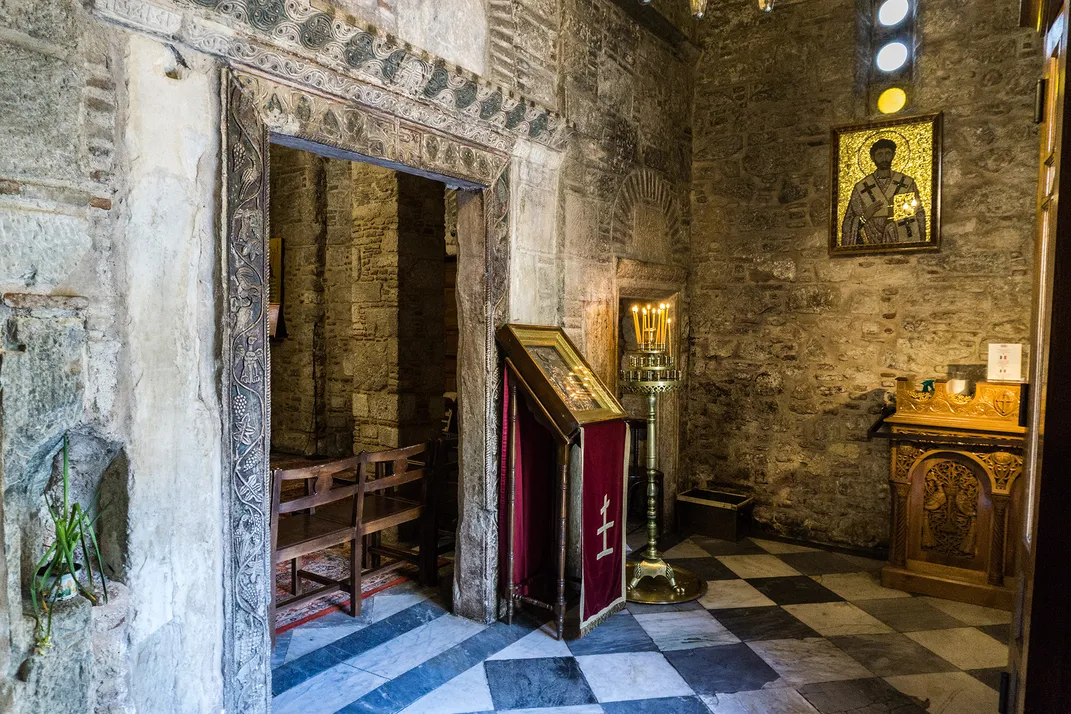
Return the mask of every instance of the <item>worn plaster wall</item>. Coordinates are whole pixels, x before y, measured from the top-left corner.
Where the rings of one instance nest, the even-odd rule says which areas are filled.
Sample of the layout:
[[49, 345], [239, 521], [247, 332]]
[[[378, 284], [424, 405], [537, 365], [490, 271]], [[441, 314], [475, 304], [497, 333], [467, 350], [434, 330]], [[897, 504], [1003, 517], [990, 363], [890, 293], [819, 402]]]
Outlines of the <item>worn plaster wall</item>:
[[[82, 711], [219, 711], [220, 705], [221, 582], [220, 429], [215, 357], [216, 183], [218, 152], [217, 66], [189, 52], [181, 64], [165, 45], [99, 25], [76, 2], [5, 2], [0, 11], [0, 292], [6, 293], [0, 372], [4, 403], [0, 433], [4, 456], [4, 616], [0, 621], [0, 709], [19, 712], [43, 712], [58, 704]], [[76, 493], [85, 503], [98, 485], [114, 499], [101, 517], [114, 598], [106, 607], [73, 609], [57, 623], [57, 655], [31, 658], [32, 626], [26, 601], [29, 572], [49, 537], [43, 517], [43, 491], [56, 489], [59, 462], [54, 459], [64, 432], [70, 432]]]
[[712, 3], [709, 20], [701, 25], [702, 56], [696, 71], [692, 202], [691, 359], [686, 460], [691, 480], [715, 479], [752, 486], [758, 498], [757, 519], [776, 531], [797, 538], [856, 546], [879, 546], [888, 540], [888, 444], [865, 439], [866, 431], [889, 398], [897, 375], [945, 376], [951, 365], [985, 363], [988, 342], [1026, 342], [1028, 330], [1037, 136], [1032, 121], [1034, 83], [1039, 71], [1039, 48], [1033, 32], [1017, 29], [1017, 2], [930, 0], [920, 4], [913, 113], [945, 112], [942, 247], [940, 253], [828, 257], [829, 127], [868, 119], [863, 83], [857, 82], [857, 53], [870, 57], [870, 48], [857, 45], [856, 14], [842, 3], [824, 0], [779, 5], [771, 15], [757, 12], [752, 1]]

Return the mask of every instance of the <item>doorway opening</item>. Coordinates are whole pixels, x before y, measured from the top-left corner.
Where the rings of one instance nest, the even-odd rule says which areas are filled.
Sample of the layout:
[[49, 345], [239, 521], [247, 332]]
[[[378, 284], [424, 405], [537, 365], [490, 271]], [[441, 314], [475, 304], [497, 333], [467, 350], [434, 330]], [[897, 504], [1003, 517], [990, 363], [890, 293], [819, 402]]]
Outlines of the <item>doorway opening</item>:
[[[457, 193], [441, 181], [366, 162], [325, 155], [272, 142], [269, 157], [269, 264], [270, 454], [273, 467], [292, 468], [432, 442], [432, 452], [445, 464], [434, 492], [442, 508], [430, 508], [444, 537], [435, 543], [445, 565], [451, 560], [457, 517], [457, 358], [458, 314], [454, 289], [457, 269]], [[351, 562], [348, 542], [303, 557], [296, 566], [276, 565], [271, 584], [280, 599], [301, 593], [303, 587], [347, 577]], [[421, 546], [421, 521], [408, 521], [364, 538], [364, 568], [381, 566], [379, 547], [416, 552]], [[272, 625], [277, 632], [345, 607], [351, 595], [340, 590], [279, 611]], [[362, 589], [366, 594], [406, 578], [417, 579], [417, 568], [400, 560], [398, 570], [362, 580]], [[306, 495], [306, 481], [285, 482], [281, 502]], [[422, 483], [399, 487], [398, 496], [421, 502]]]

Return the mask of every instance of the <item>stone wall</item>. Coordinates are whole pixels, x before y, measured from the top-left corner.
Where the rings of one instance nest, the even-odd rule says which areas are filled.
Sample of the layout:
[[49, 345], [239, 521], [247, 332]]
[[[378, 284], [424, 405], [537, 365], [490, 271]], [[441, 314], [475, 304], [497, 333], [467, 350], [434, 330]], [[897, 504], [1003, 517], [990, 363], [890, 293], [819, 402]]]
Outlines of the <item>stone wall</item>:
[[857, 82], [857, 56], [870, 57], [870, 48], [857, 46], [856, 15], [842, 3], [824, 0], [779, 5], [772, 14], [759, 13], [751, 0], [711, 4], [709, 19], [701, 25], [702, 58], [696, 72], [692, 201], [691, 388], [688, 394], [687, 460], [690, 479], [728, 481], [754, 487], [758, 501], [755, 517], [765, 526], [791, 537], [856, 546], [880, 546], [888, 540], [888, 443], [866, 440], [866, 431], [890, 397], [897, 375], [944, 376], [952, 365], [985, 363], [988, 342], [1024, 342], [1029, 338], [1030, 284], [1037, 137], [1032, 121], [1034, 82], [1039, 73], [1039, 45], [1032, 32], [1017, 29], [1017, 3], [1005, 0], [966, 3], [932, 0], [920, 4], [913, 113], [945, 112], [942, 247], [938, 253], [828, 257], [829, 127], [868, 119], [864, 81]]
[[[41, 335], [50, 368], [77, 374], [82, 387], [65, 394], [63, 419], [26, 410], [36, 395], [3, 413], [3, 566], [0, 570], [0, 710], [46, 711], [53, 693], [13, 677], [31, 650], [24, 598], [28, 578], [24, 564], [44, 543], [22, 539], [24, 525], [40, 515], [40, 494], [7, 487], [14, 474], [30, 470], [41, 489], [52, 478], [59, 434], [68, 426], [94, 444], [96, 456], [114, 452], [113, 462], [96, 457], [85, 467], [87, 484], [107, 478], [123, 498], [125, 531], [115, 536], [119, 574], [127, 586], [110, 611], [93, 612], [89, 643], [94, 665], [73, 673], [96, 712], [217, 712], [222, 709], [223, 575], [220, 375], [219, 222], [220, 62], [175, 41], [170, 44], [100, 21], [101, 3], [16, 0], [0, 3], [0, 131], [7, 140], [0, 144], [0, 293], [86, 298], [77, 311], [85, 334], [77, 359], [64, 359], [69, 342], [52, 322]], [[691, 49], [671, 46], [635, 25], [618, 7], [604, 0], [474, 0], [447, 4], [432, 0], [337, 0], [340, 7], [414, 45], [557, 108], [575, 124], [574, 136], [563, 153], [523, 139], [515, 144], [510, 199], [511, 318], [565, 325], [604, 376], [614, 373], [615, 259], [640, 255], [634, 244], [650, 236], [612, 239], [612, 206], [627, 176], [643, 168], [663, 176], [680, 203], [687, 196]], [[470, 568], [483, 581], [465, 586], [481, 598], [459, 597], [466, 613], [485, 618], [493, 612], [493, 571]], [[495, 511], [484, 507], [464, 509], [463, 520], [493, 549]], [[0, 374], [6, 400], [15, 396], [13, 363], [31, 356], [4, 342]], [[459, 281], [481, 280], [483, 253], [461, 247]], [[139, 16], [148, 24], [180, 18], [185, 6], [161, 0], [167, 11]], [[11, 450], [12, 419], [23, 419], [32, 441]], [[474, 198], [468, 194], [458, 218], [476, 235]], [[644, 257], [684, 265], [687, 245], [669, 255]], [[474, 354], [462, 333], [460, 354]], [[483, 305], [466, 305], [471, 320]], [[325, 395], [324, 409], [339, 406]]]
[[445, 283], [445, 185], [366, 163], [327, 158], [304, 151], [273, 145], [270, 163], [272, 238], [280, 240], [284, 258], [283, 318], [287, 334], [272, 341], [272, 449], [305, 455], [344, 456], [363, 450], [390, 448], [427, 440], [437, 434], [443, 411], [443, 393], [446, 386]]
[[[222, 574], [219, 395], [216, 370], [217, 192], [219, 149], [218, 64], [205, 57], [99, 24], [77, 3], [58, 0], [43, 3], [15, 0], [0, 6], [0, 253], [0, 331], [5, 335], [0, 348], [0, 430], [4, 564], [0, 571], [0, 710], [23, 713], [64, 709], [101, 712], [221, 710]], [[102, 608], [75, 607], [57, 615], [55, 654], [31, 658], [33, 625], [27, 600], [32, 565], [49, 539], [43, 495], [57, 488], [60, 471], [56, 457], [64, 432], [69, 433], [77, 498], [86, 504], [99, 486], [110, 498], [100, 520], [114, 599]]]
[[327, 243], [329, 235], [326, 207], [327, 173], [324, 159], [312, 153], [272, 145], [270, 160], [270, 250], [282, 250], [282, 297], [281, 321], [285, 332], [270, 342], [272, 381], [271, 437], [273, 448], [283, 452], [307, 455], [320, 454], [325, 422], [325, 385], [323, 365], [326, 359], [324, 290]]

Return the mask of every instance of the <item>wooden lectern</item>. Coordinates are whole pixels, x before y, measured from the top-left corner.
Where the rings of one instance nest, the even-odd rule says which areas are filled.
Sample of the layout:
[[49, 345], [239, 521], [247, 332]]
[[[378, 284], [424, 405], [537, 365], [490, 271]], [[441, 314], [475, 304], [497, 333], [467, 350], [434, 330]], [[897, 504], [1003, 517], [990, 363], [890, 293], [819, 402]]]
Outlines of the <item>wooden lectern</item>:
[[1015, 537], [1008, 537], [1021, 529], [1025, 500], [1022, 478], [1025, 427], [1020, 426], [1021, 383], [978, 382], [973, 396], [948, 392], [946, 381], [935, 381], [933, 391], [920, 391], [909, 379], [900, 378], [897, 385], [895, 414], [885, 419], [892, 442], [890, 486], [892, 499], [889, 562], [882, 568], [882, 585], [1011, 611], [1014, 601]]

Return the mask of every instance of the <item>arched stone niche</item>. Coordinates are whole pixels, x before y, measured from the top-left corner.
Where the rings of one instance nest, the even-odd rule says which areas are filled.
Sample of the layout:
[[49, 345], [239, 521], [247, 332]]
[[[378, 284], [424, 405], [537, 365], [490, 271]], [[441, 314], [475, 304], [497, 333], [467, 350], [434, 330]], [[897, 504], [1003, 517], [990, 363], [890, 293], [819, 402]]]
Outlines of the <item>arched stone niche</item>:
[[686, 238], [680, 207], [672, 186], [663, 176], [649, 169], [640, 169], [633, 172], [621, 185], [615, 199], [612, 222], [612, 238], [615, 251], [618, 255], [626, 255], [638, 261], [655, 262], [665, 261], [666, 257], [680, 253], [685, 247]]

